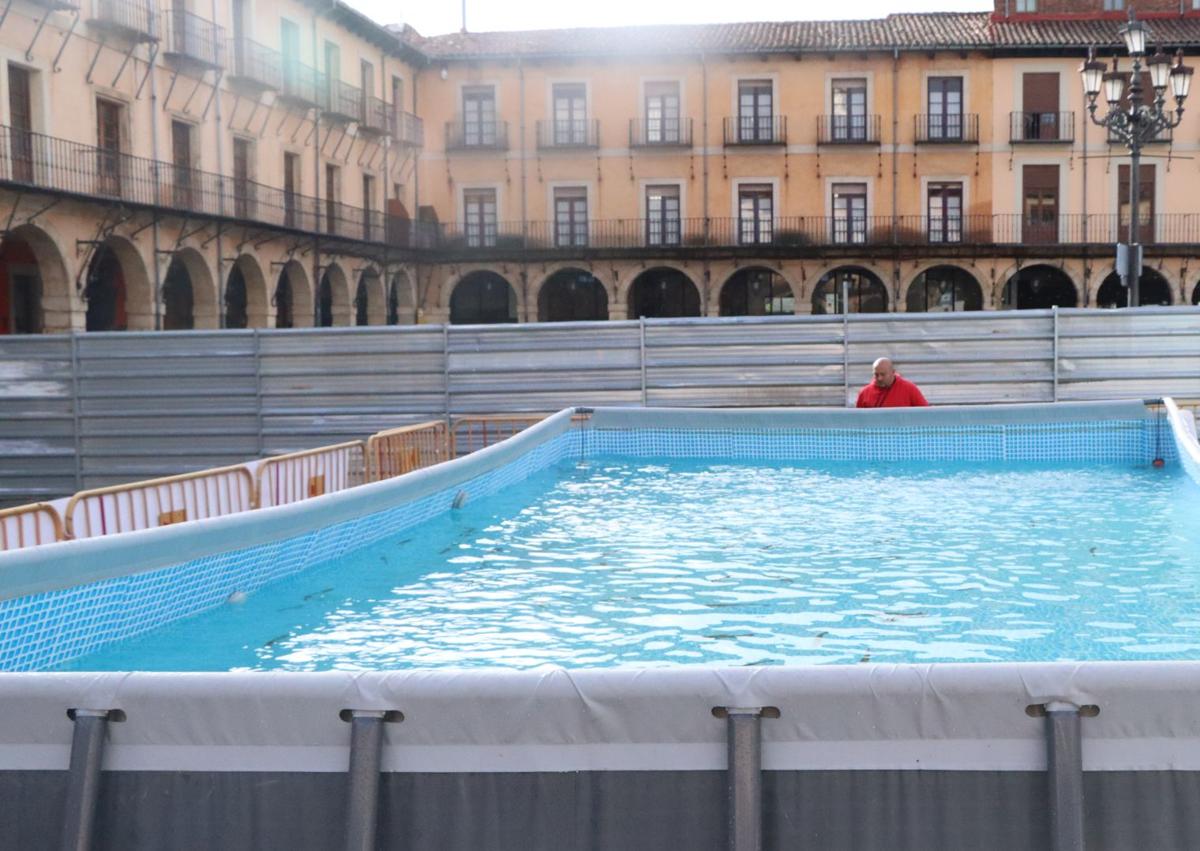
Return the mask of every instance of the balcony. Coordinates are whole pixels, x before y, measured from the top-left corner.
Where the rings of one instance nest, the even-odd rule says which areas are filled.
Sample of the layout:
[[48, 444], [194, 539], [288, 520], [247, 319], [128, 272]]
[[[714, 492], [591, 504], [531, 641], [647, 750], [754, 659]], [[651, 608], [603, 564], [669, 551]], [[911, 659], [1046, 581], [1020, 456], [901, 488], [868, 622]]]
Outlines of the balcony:
[[415, 115], [398, 109], [393, 109], [391, 113], [391, 135], [396, 142], [403, 146], [418, 148], [423, 147], [424, 141], [423, 121]]
[[279, 89], [279, 98], [289, 104], [306, 109], [318, 106], [325, 95], [324, 76], [311, 67], [297, 61], [290, 60], [285, 57], [281, 67], [281, 85]]
[[382, 99], [369, 95], [364, 94], [362, 98], [361, 112], [358, 119], [360, 132], [381, 135], [388, 133], [390, 128], [388, 119], [390, 108]]
[[164, 54], [168, 60], [208, 68], [221, 68], [224, 64], [225, 39], [223, 29], [214, 23], [183, 9], [175, 8], [167, 11], [167, 33]]
[[979, 144], [979, 114], [931, 114], [914, 116], [914, 139], [917, 144]]
[[455, 121], [446, 123], [446, 151], [502, 151], [508, 149], [508, 132], [507, 121]]
[[826, 115], [818, 116], [818, 145], [879, 145], [881, 141], [881, 120], [879, 115], [852, 114], [850, 115]]
[[259, 90], [280, 90], [283, 84], [282, 67], [282, 58], [279, 52], [246, 38], [237, 38], [228, 40], [229, 79], [235, 83]]
[[724, 118], [724, 146], [782, 146], [787, 144], [786, 116], [736, 116]]
[[319, 106], [327, 117], [344, 122], [357, 121], [361, 120], [364, 108], [363, 93], [361, 89], [338, 80], [326, 78], [326, 84], [319, 91]]
[[629, 147], [646, 148], [692, 148], [692, 118], [652, 118], [650, 119], [631, 119], [629, 123]]
[[93, 12], [87, 23], [95, 28], [109, 32], [137, 41], [155, 41], [158, 37], [154, 0], [93, 0]]
[[590, 149], [599, 147], [599, 120], [573, 119], [571, 120], [558, 120], [538, 121], [536, 128], [538, 149], [543, 150], [566, 149]]
[[1011, 112], [1010, 117], [1010, 143], [1074, 143], [1074, 112]]

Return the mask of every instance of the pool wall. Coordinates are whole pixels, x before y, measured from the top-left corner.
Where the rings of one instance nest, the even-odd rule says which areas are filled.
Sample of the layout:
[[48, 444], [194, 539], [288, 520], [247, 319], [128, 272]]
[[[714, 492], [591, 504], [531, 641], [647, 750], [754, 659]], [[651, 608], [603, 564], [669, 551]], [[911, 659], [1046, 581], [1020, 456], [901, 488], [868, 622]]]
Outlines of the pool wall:
[[[897, 849], [1200, 848], [1200, 672], [1200, 662], [1059, 663], [755, 668], [186, 674], [0, 673], [0, 848], [49, 849], [87, 831], [93, 848], [271, 848], [540, 849]], [[0, 557], [0, 636], [6, 668], [41, 667], [312, 565], [446, 510], [461, 491], [476, 499], [566, 457], [604, 454], [873, 459], [1092, 460], [1101, 463], [1181, 463], [1196, 477], [1200, 455], [1171, 404], [1156, 412], [1137, 402], [882, 411], [709, 411], [596, 409], [581, 427], [567, 410], [503, 444], [437, 468], [292, 506], [103, 539], [64, 543]], [[237, 552], [221, 552], [228, 539], [244, 544]]]

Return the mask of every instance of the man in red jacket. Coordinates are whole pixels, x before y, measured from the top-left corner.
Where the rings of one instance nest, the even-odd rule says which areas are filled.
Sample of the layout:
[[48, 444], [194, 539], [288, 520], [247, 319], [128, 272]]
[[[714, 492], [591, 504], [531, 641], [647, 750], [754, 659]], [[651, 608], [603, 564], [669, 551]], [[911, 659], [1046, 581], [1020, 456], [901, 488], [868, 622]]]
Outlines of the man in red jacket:
[[856, 407], [863, 408], [896, 407], [916, 407], [925, 406], [929, 404], [917, 386], [896, 373], [890, 358], [882, 357], [873, 362], [873, 381], [867, 384], [858, 394]]

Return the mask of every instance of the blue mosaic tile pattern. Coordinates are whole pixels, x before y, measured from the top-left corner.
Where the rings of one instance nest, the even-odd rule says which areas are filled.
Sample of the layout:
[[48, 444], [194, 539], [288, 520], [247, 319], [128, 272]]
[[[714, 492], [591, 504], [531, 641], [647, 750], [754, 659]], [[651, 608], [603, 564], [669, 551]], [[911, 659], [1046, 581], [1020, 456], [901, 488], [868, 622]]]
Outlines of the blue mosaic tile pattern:
[[639, 457], [724, 457], [831, 460], [1094, 461], [1100, 463], [1147, 463], [1157, 456], [1176, 464], [1180, 457], [1165, 417], [1149, 420], [947, 428], [822, 429], [754, 431], [650, 429], [633, 431], [585, 428], [569, 431], [538, 446], [511, 463], [436, 494], [283, 541], [213, 555], [176, 566], [0, 602], [0, 671], [36, 670], [51, 667], [114, 642], [222, 604], [233, 591], [251, 592], [270, 582], [360, 548], [447, 511], [459, 489], [473, 499], [489, 495], [564, 458], [606, 454]]

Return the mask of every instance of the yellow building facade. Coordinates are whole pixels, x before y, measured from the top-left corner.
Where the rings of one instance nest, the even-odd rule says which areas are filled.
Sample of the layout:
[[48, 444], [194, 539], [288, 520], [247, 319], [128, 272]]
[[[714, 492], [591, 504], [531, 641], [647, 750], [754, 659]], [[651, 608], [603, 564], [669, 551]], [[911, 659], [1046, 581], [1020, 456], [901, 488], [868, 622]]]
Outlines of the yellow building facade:
[[[411, 30], [381, 27], [342, 5], [221, 0], [185, 10], [133, 0], [14, 0], [0, 27], [1, 210], [7, 221], [0, 257], [0, 332], [609, 319], [663, 316], [1121, 306], [1127, 296], [1113, 272], [1113, 246], [1129, 213], [1129, 156], [1089, 121], [1077, 69], [1090, 44], [1112, 53], [1123, 13], [1109, 2], [998, 3], [993, 13], [896, 15], [874, 21], [773, 23], [420, 36]], [[1180, 126], [1147, 148], [1142, 167], [1143, 304], [1195, 304], [1200, 281], [1197, 161], [1200, 121], [1188, 108]], [[1164, 7], [1148, 21], [1164, 49], [1200, 53], [1200, 17]]]

